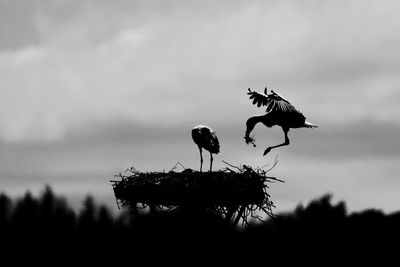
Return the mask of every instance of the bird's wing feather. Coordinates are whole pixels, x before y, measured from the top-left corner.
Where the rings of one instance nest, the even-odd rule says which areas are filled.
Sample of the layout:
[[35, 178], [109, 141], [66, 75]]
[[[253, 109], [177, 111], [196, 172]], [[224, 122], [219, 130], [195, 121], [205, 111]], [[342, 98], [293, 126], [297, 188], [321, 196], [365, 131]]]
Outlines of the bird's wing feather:
[[253, 104], [258, 106], [259, 108], [262, 105], [267, 105], [269, 101], [268, 96], [266, 95], [261, 94], [257, 92], [252, 91], [249, 89], [248, 95], [250, 96], [249, 99], [253, 99]]
[[298, 112], [291, 103], [281, 96], [280, 95], [273, 92], [272, 93], [267, 95], [252, 91], [248, 88], [248, 94], [250, 99], [253, 99], [253, 104], [257, 104], [258, 108], [262, 105], [267, 107], [266, 111], [269, 112], [273, 111], [286, 113], [289, 112]]

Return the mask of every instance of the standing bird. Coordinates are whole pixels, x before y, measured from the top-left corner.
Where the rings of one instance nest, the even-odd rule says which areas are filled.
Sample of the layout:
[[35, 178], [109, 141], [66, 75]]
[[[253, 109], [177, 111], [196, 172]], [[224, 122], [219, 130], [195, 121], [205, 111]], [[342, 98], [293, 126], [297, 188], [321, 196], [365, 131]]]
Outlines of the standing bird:
[[216, 132], [211, 128], [207, 126], [201, 125], [196, 125], [192, 130], [192, 136], [193, 140], [197, 145], [199, 149], [200, 153], [200, 173], [202, 170], [203, 159], [202, 154], [202, 148], [210, 152], [210, 172], [212, 169], [213, 158], [212, 154], [218, 154], [220, 151], [220, 147], [218, 139], [216, 135]]
[[263, 123], [265, 126], [270, 127], [277, 125], [281, 127], [285, 135], [285, 141], [281, 144], [269, 147], [263, 153], [264, 156], [274, 148], [282, 146], [289, 145], [288, 133], [290, 128], [316, 128], [317, 125], [307, 122], [305, 116], [294, 107], [290, 102], [280, 95], [271, 90], [271, 94], [267, 94], [267, 89], [266, 87], [263, 94], [249, 90], [247, 94], [250, 95], [249, 99], [253, 99], [253, 104], [257, 104], [258, 108], [262, 105], [267, 107], [266, 114], [252, 117], [247, 120], [246, 125], [246, 132], [244, 138], [247, 144], [252, 143], [255, 148], [254, 138], [249, 136], [251, 132], [257, 123]]

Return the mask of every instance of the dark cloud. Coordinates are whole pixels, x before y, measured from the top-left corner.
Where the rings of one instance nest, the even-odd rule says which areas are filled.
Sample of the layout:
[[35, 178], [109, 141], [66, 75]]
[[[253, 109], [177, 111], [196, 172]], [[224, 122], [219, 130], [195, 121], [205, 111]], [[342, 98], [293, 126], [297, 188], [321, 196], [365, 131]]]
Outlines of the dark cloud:
[[[222, 1], [218, 3], [211, 2], [206, 5], [197, 1], [149, 1], [137, 0], [133, 1], [125, 0], [117, 0], [113, 1], [103, 0], [99, 1], [83, 0], [18, 0], [12, 1], [4, 0], [0, 0], [0, 50], [14, 50], [26, 46], [39, 44], [48, 36], [43, 36], [43, 30], [41, 28], [44, 21], [46, 27], [50, 27], [58, 29], [62, 28], [71, 23], [77, 23], [73, 20], [80, 21], [81, 27], [85, 27], [86, 20], [85, 16], [98, 13], [108, 22], [101, 26], [109, 30], [104, 38], [109, 38], [115, 34], [115, 32], [133, 22], [136, 26], [141, 25], [149, 20], [158, 21], [160, 16], [169, 16], [172, 14], [182, 14], [191, 13], [196, 16], [213, 16], [227, 9], [226, 2]], [[238, 1], [229, 1], [229, 9], [238, 4]], [[96, 31], [99, 29], [90, 29]]]
[[398, 136], [400, 136], [400, 127], [397, 123], [383, 122], [378, 122], [363, 120], [350, 123], [332, 125], [326, 124], [321, 124], [319, 128], [312, 130], [306, 129], [292, 130], [289, 134], [293, 141], [291, 145], [292, 152], [297, 155], [303, 155], [318, 158], [338, 159], [355, 158], [394, 157], [400, 156], [400, 142], [398, 142]]
[[0, 50], [9, 49], [14, 49], [28, 45], [37, 43], [41, 40], [34, 23], [35, 9], [35, 5], [34, 1], [12, 1], [2, 0], [0, 3]]
[[398, 58], [369, 58], [365, 56], [358, 58], [352, 58], [342, 59], [338, 61], [334, 59], [331, 59], [325, 62], [321, 62], [317, 64], [310, 64], [311, 66], [302, 69], [291, 75], [291, 80], [300, 83], [315, 83], [323, 86], [329, 84], [338, 86], [337, 90], [351, 90], [351, 88], [342, 85], [350, 82], [359, 81], [373, 81], [383, 75], [393, 75], [400, 70], [400, 63]]
[[[51, 184], [58, 191], [75, 197], [80, 194], [91, 193], [105, 199], [112, 199], [112, 192], [108, 182], [116, 174], [132, 166], [142, 171], [159, 171], [171, 169], [178, 160], [186, 167], [197, 168], [199, 163], [198, 151], [190, 136], [191, 125], [182, 125], [170, 128], [153, 125], [145, 125], [121, 120], [88, 124], [83, 128], [67, 134], [64, 139], [49, 142], [13, 143], [3, 143], [0, 150], [0, 184], [4, 190], [20, 193], [25, 189], [40, 190], [46, 184]], [[375, 176], [382, 172], [396, 171], [398, 167], [392, 166], [393, 159], [400, 157], [400, 147], [397, 141], [400, 131], [400, 126], [389, 123], [380, 123], [370, 122], [336, 125], [319, 123], [319, 129], [294, 129], [289, 132], [291, 143], [288, 147], [279, 148], [266, 157], [262, 157], [262, 152], [265, 147], [283, 141], [283, 135], [279, 127], [268, 128], [258, 125], [255, 130], [257, 142], [257, 148], [245, 145], [243, 138], [244, 124], [220, 124], [214, 125], [221, 143], [221, 153], [215, 157], [215, 168], [222, 168], [226, 166], [220, 161], [225, 160], [233, 164], [249, 164], [253, 166], [263, 165], [271, 162], [276, 155], [280, 155], [280, 162], [272, 174], [287, 181], [285, 186], [275, 186], [272, 191], [280, 208], [290, 208], [298, 203], [299, 199], [309, 199], [320, 193], [329, 191], [336, 195], [354, 201], [353, 208], [374, 206], [372, 202], [360, 202], [351, 197], [351, 190], [359, 190], [358, 195], [363, 196], [371, 190], [371, 175]], [[335, 181], [335, 171], [346, 177], [346, 182]], [[388, 173], [385, 181], [392, 179], [397, 173]], [[363, 188], [357, 187], [357, 182], [363, 177]], [[372, 166], [376, 160], [377, 166]], [[206, 153], [205, 160], [209, 160]], [[350, 189], [343, 190], [343, 186]]]
[[[400, 156], [400, 143], [397, 138], [400, 134], [400, 125], [394, 123], [369, 121], [365, 120], [352, 123], [336, 124], [325, 124], [321, 123], [317, 129], [293, 129], [288, 133], [291, 140], [290, 149], [292, 154], [310, 157], [330, 159], [385, 157]], [[100, 147], [117, 147], [130, 146], [138, 148], [137, 152], [153, 146], [172, 150], [180, 144], [187, 145], [192, 145], [190, 130], [197, 123], [168, 126], [169, 125], [156, 125], [135, 123], [128, 120], [115, 120], [95, 123], [88, 123], [83, 127], [79, 127], [67, 133], [63, 139], [54, 141], [30, 142], [15, 144], [3, 144], [2, 148], [26, 149], [26, 147], [39, 151], [43, 149], [50, 151], [84, 149], [94, 150]], [[243, 121], [232, 124], [232, 121], [222, 124], [211, 125], [217, 130], [221, 143], [232, 146], [236, 153], [240, 154], [240, 146], [245, 128], [245, 117]], [[256, 136], [259, 147], [271, 145], [283, 141], [283, 134], [278, 125], [270, 129], [259, 124], [253, 132]]]
[[84, 10], [86, 1], [80, 1], [74, 0], [70, 1], [62, 0], [18, 0], [12, 1], [4, 0], [0, 0], [0, 50], [14, 50], [22, 47], [40, 44], [43, 38], [40, 27], [40, 19], [50, 20], [50, 23], [57, 24], [74, 19], [78, 14]]

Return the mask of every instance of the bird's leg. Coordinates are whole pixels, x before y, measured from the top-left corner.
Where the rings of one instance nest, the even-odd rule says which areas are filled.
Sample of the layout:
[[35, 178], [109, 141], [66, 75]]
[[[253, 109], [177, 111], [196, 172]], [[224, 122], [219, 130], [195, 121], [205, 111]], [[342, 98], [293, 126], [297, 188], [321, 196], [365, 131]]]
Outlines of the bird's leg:
[[210, 173], [212, 171], [213, 157], [211, 151], [210, 154]]
[[200, 172], [202, 172], [203, 157], [202, 156], [202, 149], [199, 145], [200, 157], [200, 164], [201, 162], [200, 167]]
[[285, 140], [283, 144], [282, 142], [281, 144], [269, 147], [264, 151], [263, 156], [264, 156], [270, 152], [273, 148], [276, 148], [281, 146], [285, 146], [290, 144], [289, 140], [288, 135], [289, 128], [282, 128], [284, 132], [285, 136]]

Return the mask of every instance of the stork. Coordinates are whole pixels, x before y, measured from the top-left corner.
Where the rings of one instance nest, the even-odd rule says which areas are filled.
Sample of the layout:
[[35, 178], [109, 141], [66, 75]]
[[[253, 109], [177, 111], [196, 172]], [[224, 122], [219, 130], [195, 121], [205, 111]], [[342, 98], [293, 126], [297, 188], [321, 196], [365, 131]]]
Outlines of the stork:
[[196, 125], [192, 130], [192, 136], [193, 140], [197, 145], [199, 149], [200, 153], [200, 173], [202, 170], [203, 159], [202, 152], [202, 148], [210, 152], [210, 172], [212, 169], [213, 158], [212, 154], [218, 154], [220, 151], [220, 147], [218, 139], [215, 131], [211, 128], [207, 126], [201, 125]]
[[255, 143], [254, 136], [250, 137], [251, 132], [257, 123], [263, 123], [265, 126], [270, 127], [277, 125], [281, 127], [285, 136], [285, 140], [283, 143], [273, 146], [268, 147], [263, 154], [264, 156], [270, 152], [274, 148], [282, 146], [289, 145], [288, 133], [290, 128], [315, 128], [318, 126], [309, 122], [308, 122], [303, 114], [296, 109], [290, 102], [280, 95], [271, 90], [271, 94], [268, 94], [266, 87], [263, 94], [252, 91], [249, 88], [247, 93], [253, 101], [253, 104], [259, 107], [262, 105], [267, 107], [266, 114], [254, 116], [248, 119], [246, 123], [246, 130], [244, 139], [247, 144], [251, 143], [255, 147]]

